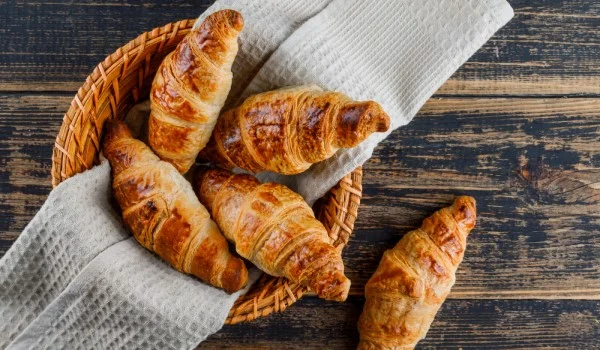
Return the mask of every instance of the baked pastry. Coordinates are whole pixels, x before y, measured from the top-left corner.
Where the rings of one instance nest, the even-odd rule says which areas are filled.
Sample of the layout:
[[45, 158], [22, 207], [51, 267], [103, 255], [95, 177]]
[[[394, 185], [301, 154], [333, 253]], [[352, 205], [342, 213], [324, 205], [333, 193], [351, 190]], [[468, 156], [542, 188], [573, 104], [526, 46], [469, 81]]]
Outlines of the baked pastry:
[[244, 24], [241, 14], [233, 10], [221, 10], [208, 16], [200, 26], [188, 33], [174, 51], [166, 57], [159, 67], [152, 85], [150, 96], [151, 108], [148, 130], [148, 140], [151, 147], [160, 158], [171, 163], [182, 173], [188, 172], [198, 153], [207, 143], [231, 87], [232, 79], [231, 67], [238, 50], [237, 38]]
[[340, 148], [350, 148], [356, 146], [374, 132], [383, 132], [388, 130], [390, 123], [389, 117], [377, 102], [355, 102], [342, 93], [325, 91], [314, 85], [307, 85], [281, 89], [255, 95], [248, 98], [239, 106], [221, 114], [208, 145], [199, 156], [227, 169], [238, 167], [254, 173], [266, 170], [283, 174], [297, 174], [303, 172], [313, 164], [329, 158]]
[[256, 178], [246, 174], [236, 175], [226, 170], [214, 169], [205, 172], [195, 174], [194, 188], [200, 200], [211, 212], [212, 216], [228, 239], [234, 243], [238, 253], [272, 276], [282, 276], [302, 285], [310, 287], [320, 298], [342, 301], [347, 298], [350, 282], [345, 276], [341, 254], [331, 245], [326, 229], [315, 217], [311, 209], [301, 197], [283, 185], [272, 183], [261, 184]]
[[455, 281], [455, 273], [463, 257], [466, 246], [466, 239], [475, 224], [476, 216], [475, 200], [471, 197], [457, 197], [452, 206], [440, 210], [424, 220], [421, 227], [406, 234], [394, 248], [385, 252], [378, 268], [365, 287], [366, 302], [358, 324], [360, 335], [359, 349], [413, 349], [420, 340], [424, 338], [438, 310], [446, 298]]
[[228, 244], [206, 210], [197, 199], [191, 186], [172, 165], [159, 159], [144, 143], [133, 138], [127, 126], [123, 122], [109, 121], [105, 125], [105, 134], [103, 142], [103, 153], [111, 163], [113, 193], [122, 210], [123, 220], [139, 243], [160, 256], [178, 270], [195, 276], [230, 293], [239, 290], [247, 284], [248, 273], [243, 261], [239, 258], [232, 256], [228, 248]]

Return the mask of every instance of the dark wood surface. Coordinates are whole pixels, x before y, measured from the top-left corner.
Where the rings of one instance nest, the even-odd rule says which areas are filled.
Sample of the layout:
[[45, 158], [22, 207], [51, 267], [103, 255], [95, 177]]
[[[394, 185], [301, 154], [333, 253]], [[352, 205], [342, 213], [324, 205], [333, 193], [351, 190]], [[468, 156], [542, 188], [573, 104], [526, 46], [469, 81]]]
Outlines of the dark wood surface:
[[[516, 12], [515, 18], [466, 63], [436, 94], [409, 125], [398, 130], [376, 150], [373, 158], [364, 168], [364, 196], [353, 237], [343, 256], [353, 286], [348, 302], [339, 304], [306, 297], [284, 312], [241, 325], [227, 326], [204, 342], [200, 348], [353, 348], [357, 341], [356, 321], [363, 304], [362, 288], [374, 270], [382, 254], [426, 216], [449, 203], [455, 194], [469, 194], [478, 198], [479, 222], [470, 239], [465, 259], [457, 275], [457, 283], [420, 348], [558, 348], [589, 349], [600, 348], [600, 130], [600, 1], [568, 0], [509, 0]], [[95, 65], [114, 50], [142, 32], [165, 23], [198, 15], [211, 1], [144, 1], [106, 1], [0, 2], [0, 256], [4, 254], [46, 198], [50, 190], [51, 146], [74, 93]]]

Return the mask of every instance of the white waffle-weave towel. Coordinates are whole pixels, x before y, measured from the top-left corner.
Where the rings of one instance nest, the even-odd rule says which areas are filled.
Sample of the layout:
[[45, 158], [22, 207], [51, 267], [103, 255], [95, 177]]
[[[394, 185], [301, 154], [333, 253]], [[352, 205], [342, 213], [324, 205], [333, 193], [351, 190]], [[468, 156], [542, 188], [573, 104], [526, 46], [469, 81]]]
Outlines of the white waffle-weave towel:
[[[338, 151], [332, 158], [314, 165], [306, 172], [292, 177], [268, 173], [259, 174], [260, 180], [284, 183], [302, 195], [309, 204], [321, 197], [345, 175], [364, 163], [370, 158], [375, 147], [396, 128], [408, 124], [431, 95], [500, 28], [512, 18], [513, 10], [505, 0], [405, 0], [263, 1], [259, 2], [249, 1], [223, 0], [218, 2], [197, 20], [196, 26], [214, 9], [229, 8], [239, 10], [244, 16], [246, 24], [241, 36], [240, 52], [233, 66], [234, 86], [230, 94], [228, 106], [232, 106], [252, 94], [291, 85], [316, 84], [325, 89], [343, 92], [356, 100], [373, 100], [379, 102], [392, 119], [391, 128], [387, 133], [375, 133], [358, 147]], [[250, 13], [246, 11], [250, 2], [254, 10]], [[299, 20], [306, 19], [295, 31]]]

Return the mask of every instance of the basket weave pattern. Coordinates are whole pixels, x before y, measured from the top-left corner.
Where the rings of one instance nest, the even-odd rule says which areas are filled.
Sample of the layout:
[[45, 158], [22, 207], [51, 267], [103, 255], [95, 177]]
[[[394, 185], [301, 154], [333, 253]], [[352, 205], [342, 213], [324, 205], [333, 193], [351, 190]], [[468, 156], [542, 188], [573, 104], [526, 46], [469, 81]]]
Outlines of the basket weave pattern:
[[[52, 161], [52, 181], [53, 187], [73, 175], [89, 169], [99, 162], [100, 143], [104, 122], [109, 119], [122, 119], [133, 105], [147, 98], [154, 75], [164, 57], [173, 50], [176, 46], [191, 29], [195, 20], [189, 19], [166, 25], [143, 34], [128, 43], [109, 56], [95, 68], [78, 91], [65, 115], [54, 146]], [[346, 244], [353, 229], [362, 192], [362, 170], [359, 168], [346, 176], [315, 205], [315, 212], [326, 228], [335, 246], [341, 250]], [[237, 299], [225, 323], [232, 324], [251, 320], [285, 309], [304, 295], [308, 290], [283, 278], [276, 278], [264, 274], [248, 293]]]

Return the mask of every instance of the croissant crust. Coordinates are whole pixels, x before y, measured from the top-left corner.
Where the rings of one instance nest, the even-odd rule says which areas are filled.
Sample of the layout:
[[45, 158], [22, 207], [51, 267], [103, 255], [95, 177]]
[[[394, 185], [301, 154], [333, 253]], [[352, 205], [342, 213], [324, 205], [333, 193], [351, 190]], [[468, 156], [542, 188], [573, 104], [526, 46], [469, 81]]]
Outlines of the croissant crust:
[[148, 140], [151, 147], [160, 158], [171, 163], [182, 173], [188, 172], [198, 153], [207, 143], [231, 87], [232, 78], [231, 67], [238, 50], [237, 38], [244, 24], [241, 14], [233, 10], [221, 10], [208, 16], [200, 26], [187, 34], [174, 51], [165, 58], [159, 67], [152, 85], [150, 96], [151, 104], [151, 113], [148, 125]]
[[207, 147], [201, 152], [200, 157], [209, 160], [226, 169], [238, 167], [254, 173], [267, 170], [283, 174], [297, 174], [306, 170], [314, 163], [322, 161], [330, 157], [340, 148], [350, 148], [356, 146], [374, 132], [381, 132], [389, 130], [390, 118], [377, 103], [372, 101], [358, 102], [352, 100], [342, 93], [325, 91], [313, 85], [280, 89], [252, 96], [247, 99], [238, 107], [222, 113]]
[[113, 176], [112, 186], [114, 195], [122, 210], [123, 220], [139, 243], [165, 260], [178, 270], [191, 274], [215, 286], [222, 288], [231, 293], [240, 289], [247, 284], [248, 272], [242, 260], [230, 254], [227, 242], [205, 208], [201, 204], [195, 195], [191, 186], [173, 166], [161, 160], [142, 142], [133, 138], [129, 130], [123, 123], [108, 121], [105, 126], [105, 134], [103, 144], [103, 152], [110, 162]]
[[466, 246], [466, 239], [475, 224], [476, 217], [475, 200], [471, 197], [462, 196], [457, 198], [452, 206], [442, 209], [425, 219], [421, 227], [406, 234], [394, 248], [385, 252], [379, 266], [365, 287], [366, 302], [358, 324], [360, 335], [359, 349], [413, 349], [420, 340], [424, 338], [438, 310], [446, 298], [455, 280], [455, 273], [463, 257]]
[[195, 176], [194, 187], [201, 201], [212, 212], [212, 216], [228, 239], [235, 243], [236, 250], [243, 257], [249, 260], [262, 270], [273, 276], [283, 276], [295, 282], [309, 287], [321, 298], [341, 301], [346, 299], [351, 282], [344, 276], [344, 268], [340, 253], [331, 245], [326, 229], [315, 217], [311, 209], [300, 196], [283, 185], [272, 183], [261, 184], [257, 179], [249, 175], [235, 175], [226, 170], [213, 169]]

